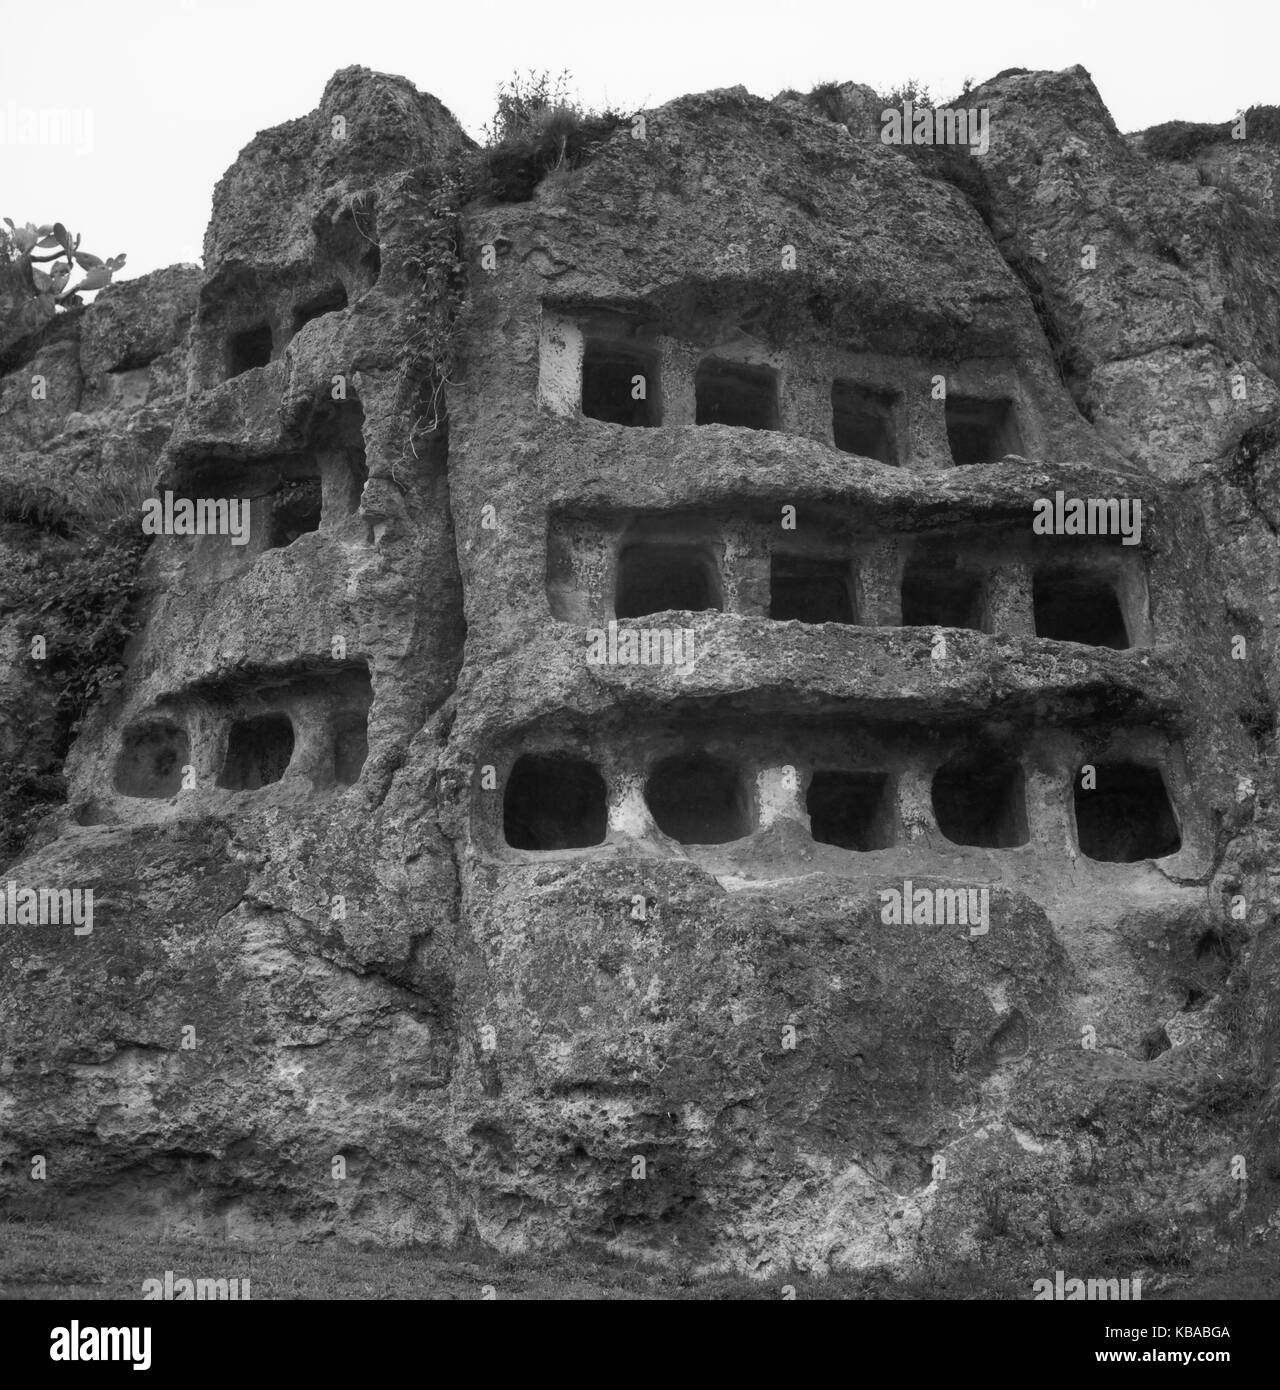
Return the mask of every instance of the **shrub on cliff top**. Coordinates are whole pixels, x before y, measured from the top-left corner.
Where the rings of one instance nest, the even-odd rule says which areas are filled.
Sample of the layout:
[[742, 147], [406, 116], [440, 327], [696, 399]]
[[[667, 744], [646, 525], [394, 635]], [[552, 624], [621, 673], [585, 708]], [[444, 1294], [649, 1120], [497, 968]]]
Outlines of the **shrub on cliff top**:
[[[1214, 144], [1232, 142], [1235, 118], [1219, 123], [1201, 123], [1182, 121], [1170, 121], [1155, 126], [1144, 132], [1143, 145], [1146, 153], [1158, 159], [1181, 160], [1189, 158], [1201, 149]], [[1280, 144], [1280, 107], [1256, 105], [1245, 111], [1245, 139]]]
[[530, 71], [523, 79], [518, 73], [499, 86], [495, 116], [485, 131], [486, 142], [482, 156], [492, 195], [501, 201], [527, 201], [542, 178], [556, 170], [575, 167], [628, 118], [623, 113], [610, 109], [599, 112], [585, 107], [568, 92], [568, 72], [556, 76]]

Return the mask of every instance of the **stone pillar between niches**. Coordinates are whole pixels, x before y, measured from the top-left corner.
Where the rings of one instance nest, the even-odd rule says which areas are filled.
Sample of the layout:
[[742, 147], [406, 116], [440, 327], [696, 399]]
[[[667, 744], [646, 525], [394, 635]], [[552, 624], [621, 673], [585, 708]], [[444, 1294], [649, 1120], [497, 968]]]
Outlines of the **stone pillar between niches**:
[[678, 339], [662, 338], [661, 369], [662, 423], [664, 427], [694, 425], [696, 416], [695, 371], [704, 353], [702, 349]]
[[856, 619], [860, 626], [895, 627], [902, 625], [901, 591], [902, 557], [899, 544], [894, 538], [888, 538], [861, 549], [855, 558]]
[[770, 558], [763, 534], [758, 526], [749, 522], [736, 520], [724, 524], [721, 531], [724, 543], [722, 578], [725, 612], [754, 617], [768, 617], [770, 601]]
[[1122, 559], [1116, 579], [1117, 594], [1130, 644], [1134, 647], [1151, 645], [1154, 640], [1153, 626], [1151, 621], [1148, 582], [1142, 552], [1133, 547], [1133, 554]]
[[801, 799], [799, 773], [794, 765], [762, 768], [756, 775], [757, 788], [758, 824], [763, 830], [782, 818], [794, 820], [807, 827], [808, 816]]
[[1075, 828], [1074, 801], [1075, 776], [1083, 760], [1083, 747], [1079, 739], [1065, 731], [1045, 729], [1038, 734], [1032, 749], [1023, 759], [1027, 817], [1031, 843], [1044, 848], [1044, 852], [1068, 864], [1080, 857]]
[[987, 571], [985, 583], [985, 630], [994, 634], [1021, 637], [1035, 635], [1031, 566], [1024, 561], [1013, 560]]
[[[905, 429], [905, 449], [900, 440], [900, 462], [914, 471], [927, 471], [953, 467], [953, 461], [947, 435], [945, 401], [933, 398], [932, 375], [922, 375], [907, 384], [901, 406]], [[939, 369], [938, 375], [947, 375]], [[952, 384], [948, 378], [948, 390]]]
[[539, 347], [538, 403], [557, 415], [570, 416], [578, 414], [581, 406], [584, 336], [580, 327], [572, 319], [544, 310], [542, 318]]
[[831, 383], [829, 377], [815, 376], [816, 364], [807, 361], [793, 364], [793, 370], [785, 374], [785, 393], [780, 403], [783, 428], [788, 434], [806, 437], [834, 448], [831, 401]]
[[1060, 859], [1073, 850], [1073, 840], [1063, 793], [1064, 779], [1056, 769], [1036, 764], [1023, 757], [1024, 795], [1029, 845], [1041, 853]]
[[909, 766], [902, 768], [897, 777], [897, 801], [900, 820], [900, 843], [906, 846], [928, 847], [941, 845], [943, 839], [934, 814], [932, 799], [932, 784], [935, 767], [931, 764], [927, 766]]
[[614, 772], [611, 776], [606, 769], [609, 786], [609, 796], [607, 818], [609, 838], [649, 839], [656, 836], [658, 831], [644, 798], [644, 776], [635, 772]]

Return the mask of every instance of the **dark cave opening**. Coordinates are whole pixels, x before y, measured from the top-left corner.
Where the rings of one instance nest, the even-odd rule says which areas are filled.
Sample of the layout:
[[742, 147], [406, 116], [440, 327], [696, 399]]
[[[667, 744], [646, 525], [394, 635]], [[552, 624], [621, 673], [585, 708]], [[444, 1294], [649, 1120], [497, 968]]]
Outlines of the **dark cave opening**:
[[630, 427], [651, 427], [658, 424], [657, 361], [655, 356], [625, 345], [589, 341], [585, 344], [582, 373], [582, 412], [590, 418]]
[[1075, 779], [1074, 800], [1077, 835], [1081, 852], [1089, 858], [1105, 862], [1129, 863], [1145, 859], [1157, 859], [1177, 852], [1181, 847], [1181, 836], [1163, 776], [1157, 767], [1130, 761], [1118, 760], [1095, 764], [1096, 785], [1087, 790], [1080, 775]]
[[682, 611], [723, 610], [723, 601], [718, 564], [710, 546], [687, 542], [667, 543], [656, 541], [639, 541], [625, 546], [619, 554], [614, 608], [617, 619], [634, 618], [671, 610]]
[[1017, 760], [981, 749], [957, 754], [934, 774], [932, 789], [933, 810], [940, 830], [954, 844], [991, 848], [1015, 848], [1026, 844], [1029, 838], [1023, 771]]
[[997, 462], [1007, 454], [1022, 454], [1023, 447], [1012, 401], [948, 395], [945, 405], [946, 430], [954, 465], [961, 466]]
[[189, 739], [185, 730], [170, 722], [158, 722], [130, 727], [125, 733], [115, 772], [115, 789], [125, 796], [158, 799], [165, 799], [176, 795], [181, 788], [183, 767], [190, 763]]
[[228, 378], [233, 378], [249, 370], [268, 365], [271, 360], [273, 343], [271, 326], [264, 322], [248, 329], [232, 334], [229, 339], [227, 364]]
[[706, 359], [699, 364], [695, 376], [696, 425], [719, 424], [761, 430], [773, 430], [779, 428], [777, 372], [768, 367]]
[[814, 624], [829, 622], [854, 623], [850, 566], [846, 561], [776, 553], [771, 558], [770, 583], [770, 618], [777, 620], [791, 620]]
[[895, 398], [894, 393], [871, 390], [843, 380], [835, 380], [831, 388], [834, 442], [838, 449], [893, 465], [898, 463], [896, 441], [892, 411]]
[[271, 713], [235, 721], [230, 729], [225, 760], [218, 782], [218, 787], [234, 790], [254, 790], [279, 781], [289, 766], [294, 751], [294, 734], [291, 720], [285, 713]]
[[1126, 649], [1131, 645], [1118, 595], [1114, 584], [1104, 576], [1087, 571], [1074, 571], [1054, 567], [1036, 571], [1033, 580], [1033, 601], [1036, 636], [1057, 640], [1113, 649]]
[[896, 843], [896, 813], [889, 794], [890, 782], [886, 773], [819, 770], [812, 774], [806, 798], [806, 809], [809, 814], [812, 838], [816, 841], [855, 851], [867, 851], [888, 848]]
[[704, 753], [693, 753], [665, 758], [654, 766], [647, 780], [644, 796], [654, 820], [662, 832], [681, 844], [720, 844], [739, 839], [750, 833], [752, 826], [750, 799], [741, 773], [733, 764]]
[[592, 763], [566, 755], [524, 755], [518, 758], [507, 779], [504, 794], [504, 837], [511, 848], [540, 851], [591, 847], [604, 842], [607, 826], [607, 792], [604, 780]]

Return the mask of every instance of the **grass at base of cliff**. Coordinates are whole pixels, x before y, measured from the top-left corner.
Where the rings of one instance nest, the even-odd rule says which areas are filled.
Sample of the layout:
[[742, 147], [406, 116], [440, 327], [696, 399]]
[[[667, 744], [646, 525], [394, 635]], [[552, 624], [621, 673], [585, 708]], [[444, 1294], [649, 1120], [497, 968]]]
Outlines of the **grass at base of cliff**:
[[[948, 1266], [929, 1276], [900, 1278], [883, 1271], [837, 1273], [824, 1278], [792, 1273], [759, 1280], [733, 1275], [693, 1278], [690, 1274], [581, 1247], [550, 1254], [503, 1256], [473, 1241], [449, 1250], [425, 1246], [391, 1247], [346, 1244], [333, 1240], [310, 1243], [237, 1242], [88, 1230], [43, 1222], [0, 1221], [0, 1300], [141, 1299], [144, 1280], [165, 1278], [248, 1279], [253, 1300], [478, 1300], [489, 1285], [498, 1299], [553, 1300], [757, 1300], [782, 1298], [784, 1285], [793, 1285], [796, 1299], [855, 1300], [1029, 1300], [1032, 1278], [1064, 1267], [1069, 1274], [1099, 1272], [1098, 1266], [1084, 1263], [1086, 1251], [1066, 1247], [1045, 1254], [1046, 1267], [1017, 1272], [997, 1270], [994, 1250], [982, 1264]], [[1280, 1251], [1274, 1245], [1213, 1255], [1188, 1268], [1149, 1269], [1144, 1278], [1144, 1299], [1275, 1299], [1280, 1297]]]

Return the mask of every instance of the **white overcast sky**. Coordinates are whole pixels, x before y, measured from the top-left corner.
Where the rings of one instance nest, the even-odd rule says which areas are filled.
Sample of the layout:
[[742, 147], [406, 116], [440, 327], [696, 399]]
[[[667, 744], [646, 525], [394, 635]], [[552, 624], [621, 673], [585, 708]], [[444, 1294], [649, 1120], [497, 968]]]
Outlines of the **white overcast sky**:
[[[0, 214], [21, 223], [63, 221], [97, 255], [129, 254], [124, 278], [179, 261], [198, 261], [214, 184], [256, 132], [313, 110], [332, 71], [352, 63], [402, 75], [441, 99], [476, 139], [492, 113], [496, 84], [515, 70], [570, 70], [573, 89], [591, 106], [652, 107], [681, 94], [739, 84], [762, 96], [831, 79], [863, 81], [880, 90], [916, 77], [945, 101], [970, 77], [978, 82], [1009, 66], [1057, 70], [1080, 62], [1088, 69], [1122, 131], [1133, 131], [1169, 119], [1221, 121], [1250, 104], [1280, 104], [1280, 0], [1229, 0], [1217, 5], [1171, 0], [772, 0], [458, 0], [448, 5], [382, 0], [66, 0], [38, 15], [15, 0], [0, 0], [6, 17], [0, 61]], [[92, 148], [12, 144], [10, 120], [23, 107], [83, 110], [91, 118]]]

